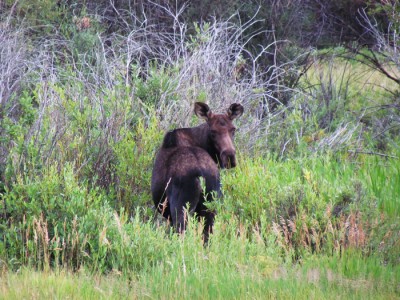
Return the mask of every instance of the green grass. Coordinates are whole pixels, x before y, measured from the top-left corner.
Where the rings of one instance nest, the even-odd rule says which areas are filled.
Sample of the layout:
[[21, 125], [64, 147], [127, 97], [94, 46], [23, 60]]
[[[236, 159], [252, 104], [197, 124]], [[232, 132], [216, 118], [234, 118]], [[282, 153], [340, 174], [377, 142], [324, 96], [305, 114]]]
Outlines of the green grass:
[[[106, 202], [98, 202], [77, 220], [63, 220], [49, 244], [45, 244], [44, 229], [53, 227], [44, 220], [35, 219], [31, 225], [25, 223], [22, 231], [15, 230], [21, 225], [15, 223], [14, 232], [9, 228], [0, 247], [1, 299], [37, 298], [108, 299], [144, 298], [173, 299], [393, 299], [400, 297], [399, 229], [399, 164], [397, 159], [365, 155], [349, 159], [347, 155], [327, 154], [281, 161], [268, 157], [246, 158], [241, 155], [237, 169], [222, 171], [224, 199], [214, 204], [218, 210], [215, 228], [208, 247], [202, 246], [202, 226], [190, 218], [188, 231], [182, 236], [170, 233], [167, 224], [148, 221], [144, 210], [137, 209], [134, 217], [114, 212]], [[70, 190], [83, 192], [79, 197], [88, 197], [79, 186], [79, 182], [70, 181]], [[70, 173], [66, 172], [58, 179], [53, 176], [52, 187], [55, 181], [71, 180]], [[7, 250], [6, 244], [14, 249], [24, 246], [23, 252]]]
[[[374, 258], [365, 259], [356, 253], [347, 253], [342, 257], [322, 257], [305, 260], [301, 265], [281, 265], [271, 258], [264, 255], [243, 257], [229, 257], [231, 261], [227, 265], [221, 249], [212, 249], [193, 252], [184, 241], [176, 241], [182, 247], [176, 256], [166, 257], [164, 261], [144, 272], [130, 278], [114, 272], [107, 275], [91, 275], [82, 270], [76, 273], [66, 272], [40, 272], [23, 268], [18, 273], [3, 272], [0, 282], [0, 299], [133, 299], [137, 298], [144, 299], [272, 299], [397, 299], [400, 295], [400, 269], [382, 265]], [[244, 258], [249, 260], [246, 265], [239, 263]], [[240, 248], [235, 254], [240, 256]]]
[[383, 266], [374, 258], [364, 259], [356, 253], [350, 253], [342, 257], [309, 257], [300, 264], [284, 263], [267, 252], [272, 249], [243, 239], [230, 240], [230, 247], [224, 243], [216, 242], [208, 251], [192, 252], [181, 252], [178, 258], [161, 264], [142, 277], [149, 292], [154, 295], [164, 295], [168, 298], [221, 299], [245, 299], [249, 297], [257, 299], [273, 298], [298, 299], [335, 299], [340, 298], [353, 299], [385, 299], [392, 298], [400, 291], [396, 283], [400, 277], [399, 268], [392, 268]]
[[400, 212], [400, 159], [395, 159], [383, 160], [381, 159], [375, 158], [370, 160], [369, 164], [363, 171], [361, 175], [369, 188], [371, 193], [377, 200], [379, 206], [390, 216], [399, 216]]
[[[398, 86], [390, 79], [384, 76], [376, 70], [372, 70], [367, 66], [358, 62], [336, 57], [334, 56], [328, 56], [329, 60], [320, 60], [314, 63], [312, 67], [307, 72], [303, 81], [306, 87], [308, 83], [311, 90], [320, 91], [320, 87], [324, 85], [325, 88], [332, 87], [332, 96], [341, 98], [340, 101], [344, 100], [349, 109], [354, 110], [363, 109], [363, 105], [377, 105], [382, 104], [389, 99], [387, 91], [396, 92]], [[399, 74], [393, 74], [396, 76]]]
[[325, 212], [326, 206], [335, 206], [346, 200], [348, 209], [366, 210], [378, 205], [387, 215], [395, 217], [400, 215], [400, 158], [383, 158], [371, 155], [362, 155], [357, 159], [348, 159], [347, 154], [339, 155], [326, 154], [281, 161], [277, 161], [268, 157], [264, 158], [249, 159], [243, 158], [238, 167], [233, 171], [227, 171], [224, 175], [224, 187], [227, 199], [224, 204], [224, 209], [243, 215], [244, 219], [258, 221], [262, 214], [266, 213], [272, 218], [277, 215], [284, 215], [285, 206], [294, 205], [298, 208], [302, 208], [309, 214], [317, 215]]
[[125, 299], [135, 295], [133, 287], [128, 280], [122, 280], [120, 277], [111, 275], [107, 276], [95, 276], [81, 272], [75, 273], [63, 271], [61, 272], [40, 272], [30, 269], [23, 268], [17, 273], [3, 273], [0, 279], [0, 299], [112, 299]]

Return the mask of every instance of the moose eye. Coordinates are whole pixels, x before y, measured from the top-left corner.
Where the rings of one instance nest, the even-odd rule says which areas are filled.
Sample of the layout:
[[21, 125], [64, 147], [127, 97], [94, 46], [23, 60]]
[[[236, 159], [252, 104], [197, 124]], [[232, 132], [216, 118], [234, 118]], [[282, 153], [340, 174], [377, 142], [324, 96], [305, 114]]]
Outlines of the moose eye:
[[224, 127], [228, 124], [223, 120], [219, 120], [218, 123], [220, 126]]
[[209, 132], [211, 133], [210, 134], [211, 138], [213, 138], [214, 139], [217, 135], [217, 131], [213, 130]]

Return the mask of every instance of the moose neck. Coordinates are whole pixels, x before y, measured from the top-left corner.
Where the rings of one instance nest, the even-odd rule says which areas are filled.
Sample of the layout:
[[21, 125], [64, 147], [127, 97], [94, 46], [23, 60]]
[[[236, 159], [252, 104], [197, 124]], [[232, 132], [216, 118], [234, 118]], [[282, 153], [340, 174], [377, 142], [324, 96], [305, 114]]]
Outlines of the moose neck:
[[164, 149], [176, 147], [198, 147], [203, 149], [208, 152], [214, 161], [218, 163], [219, 159], [218, 154], [209, 137], [209, 126], [206, 122], [196, 127], [188, 128], [184, 128], [176, 129], [167, 133], [164, 139], [162, 146]]
[[215, 162], [218, 163], [218, 155], [215, 148], [211, 142], [209, 138], [209, 125], [206, 123], [204, 123], [200, 125], [189, 129], [191, 137], [192, 137], [193, 145], [194, 146], [202, 148], [207, 151]]

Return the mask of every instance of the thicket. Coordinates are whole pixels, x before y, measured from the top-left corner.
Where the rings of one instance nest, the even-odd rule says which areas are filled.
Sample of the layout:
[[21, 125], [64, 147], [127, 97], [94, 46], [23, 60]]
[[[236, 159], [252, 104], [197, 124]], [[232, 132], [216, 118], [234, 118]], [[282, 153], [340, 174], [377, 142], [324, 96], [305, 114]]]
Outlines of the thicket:
[[[224, 201], [214, 204], [218, 210], [217, 232], [211, 243], [211, 249], [229, 249], [229, 243], [238, 244], [236, 238], [245, 240], [252, 256], [257, 251], [284, 260], [298, 261], [313, 253], [328, 255], [339, 254], [347, 248], [359, 249], [365, 256], [376, 254], [386, 263], [398, 265], [399, 227], [399, 142], [400, 118], [399, 5], [389, 2], [381, 7], [373, 1], [365, 9], [355, 10], [359, 41], [346, 36], [341, 47], [322, 49], [318, 41], [327, 40], [337, 47], [338, 37], [327, 39], [337, 24], [322, 28], [319, 37], [309, 36], [318, 23], [314, 9], [324, 1], [307, 1], [304, 6], [295, 1], [267, 1], [261, 7], [250, 1], [247, 6], [240, 1], [226, 1], [225, 6], [200, 5], [203, 20], [195, 19], [194, 6], [174, 5], [168, 2], [124, 1], [115, 2], [27, 1], [2, 1], [0, 41], [0, 267], [14, 269], [26, 264], [41, 268], [65, 266], [74, 269], [85, 267], [94, 271], [118, 270], [127, 273], [158, 265], [169, 254], [179, 251], [176, 235], [169, 235], [155, 215], [149, 192], [151, 169], [154, 155], [165, 131], [172, 128], [197, 124], [191, 110], [195, 101], [207, 101], [215, 111], [237, 101], [245, 106], [245, 114], [238, 124], [237, 145], [241, 164], [234, 172], [223, 172]], [[339, 1], [330, 12], [341, 11], [353, 1]], [[200, 241], [197, 226], [193, 223], [192, 234]], [[206, 19], [210, 7], [217, 17]], [[364, 48], [366, 35], [370, 47]], [[200, 242], [192, 246], [201, 248]]]

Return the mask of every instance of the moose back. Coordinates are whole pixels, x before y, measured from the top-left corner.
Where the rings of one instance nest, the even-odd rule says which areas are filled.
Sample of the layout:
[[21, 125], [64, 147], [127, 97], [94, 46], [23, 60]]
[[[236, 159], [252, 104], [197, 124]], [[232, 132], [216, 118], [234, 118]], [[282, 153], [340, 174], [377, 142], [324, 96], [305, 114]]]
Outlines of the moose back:
[[[235, 103], [229, 107], [226, 114], [214, 114], [206, 103], [196, 102], [194, 109], [195, 114], [207, 122], [196, 127], [176, 129], [167, 133], [156, 156], [152, 174], [151, 189], [154, 203], [160, 213], [166, 218], [170, 219], [177, 232], [183, 232], [185, 228], [185, 209], [188, 205], [191, 212], [195, 212], [198, 218], [205, 218], [204, 237], [206, 242], [213, 225], [215, 212], [205, 207], [205, 202], [221, 196], [219, 168], [232, 168], [236, 166], [235, 148], [233, 143], [235, 130], [232, 121], [242, 115], [243, 111], [242, 105]], [[204, 177], [205, 187], [203, 191], [200, 182], [200, 177]]]

